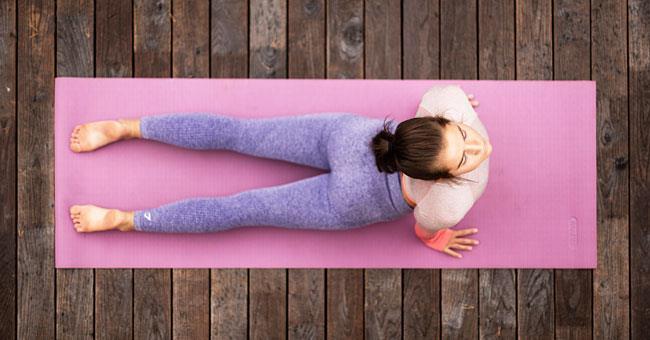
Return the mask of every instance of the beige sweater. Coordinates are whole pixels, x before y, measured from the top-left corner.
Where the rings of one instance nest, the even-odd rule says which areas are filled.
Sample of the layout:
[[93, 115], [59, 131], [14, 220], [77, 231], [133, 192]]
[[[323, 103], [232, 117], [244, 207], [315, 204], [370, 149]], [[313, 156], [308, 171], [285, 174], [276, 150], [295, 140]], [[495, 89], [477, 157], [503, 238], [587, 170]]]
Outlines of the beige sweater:
[[[426, 238], [437, 238], [439, 242], [443, 232], [435, 233], [442, 229], [452, 227], [462, 220], [478, 198], [482, 195], [488, 180], [489, 157], [475, 169], [459, 176], [476, 182], [463, 182], [456, 184], [445, 181], [437, 181], [416, 179], [403, 174], [403, 189], [408, 197], [417, 204], [414, 210], [414, 216], [417, 222], [415, 227], [417, 235], [427, 243]], [[423, 96], [415, 117], [442, 115], [453, 121], [460, 122], [470, 126], [489, 141], [489, 137], [485, 128], [470, 103], [465, 92], [458, 85], [447, 85], [445, 86], [435, 86], [427, 91]], [[447, 239], [451, 234], [447, 231]]]

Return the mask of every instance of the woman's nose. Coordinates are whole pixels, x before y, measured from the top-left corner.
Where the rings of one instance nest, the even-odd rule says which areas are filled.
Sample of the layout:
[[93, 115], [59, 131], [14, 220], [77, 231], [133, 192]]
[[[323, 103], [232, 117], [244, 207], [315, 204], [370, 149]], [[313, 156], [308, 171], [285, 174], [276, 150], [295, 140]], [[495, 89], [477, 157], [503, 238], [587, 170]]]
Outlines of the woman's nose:
[[470, 152], [479, 153], [483, 151], [484, 147], [484, 143], [481, 139], [477, 138], [473, 138], [470, 143], [466, 143], [466, 151]]

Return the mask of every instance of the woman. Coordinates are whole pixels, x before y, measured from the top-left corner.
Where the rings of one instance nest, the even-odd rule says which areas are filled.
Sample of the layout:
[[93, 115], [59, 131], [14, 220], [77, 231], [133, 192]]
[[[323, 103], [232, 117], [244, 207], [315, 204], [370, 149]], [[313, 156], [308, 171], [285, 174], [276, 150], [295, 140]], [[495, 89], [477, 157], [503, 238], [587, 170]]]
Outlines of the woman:
[[[244, 226], [273, 226], [302, 229], [336, 230], [349, 229], [398, 218], [413, 211], [418, 222], [415, 226], [416, 235], [432, 248], [460, 258], [451, 248], [470, 250], [478, 241], [461, 237], [477, 232], [477, 228], [454, 231], [448, 229], [458, 222], [482, 192], [486, 181], [487, 159], [491, 151], [486, 133], [473, 109], [478, 103], [456, 86], [436, 86], [425, 93], [415, 117], [401, 123], [395, 128], [378, 119], [347, 113], [322, 113], [266, 118], [239, 118], [220, 114], [206, 113], [152, 115], [138, 118], [98, 121], [76, 126], [70, 139], [70, 149], [75, 152], [88, 152], [119, 140], [141, 138], [193, 149], [223, 149], [320, 168], [330, 172], [286, 184], [244, 191], [230, 196], [189, 198], [149, 209], [130, 211], [103, 208], [93, 205], [72, 205], [70, 215], [78, 232], [88, 232], [109, 230], [163, 232], [213, 232]], [[475, 184], [450, 185], [460, 174], [482, 175]]]

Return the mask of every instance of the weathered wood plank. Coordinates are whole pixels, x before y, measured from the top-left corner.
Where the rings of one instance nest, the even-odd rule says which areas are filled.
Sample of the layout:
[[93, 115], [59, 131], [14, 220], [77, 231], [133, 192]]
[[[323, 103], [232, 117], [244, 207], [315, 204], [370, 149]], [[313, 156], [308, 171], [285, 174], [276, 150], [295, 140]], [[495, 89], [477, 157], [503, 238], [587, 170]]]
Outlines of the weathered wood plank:
[[[94, 73], [94, 5], [92, 0], [58, 0], [56, 10], [56, 76], [93, 77]], [[94, 274], [92, 269], [56, 269], [56, 278], [56, 328], [57, 338], [66, 338], [89, 339], [94, 338], [94, 297], [93, 293], [94, 285]]]
[[[514, 2], [506, 0], [494, 1], [480, 0], [478, 4], [478, 71], [479, 79], [515, 80], [515, 62], [514, 47], [515, 43], [514, 32]], [[515, 269], [479, 269], [479, 338], [483, 338], [515, 339], [517, 332], [516, 273]]]
[[650, 97], [648, 91], [650, 87], [650, 5], [649, 1], [632, 0], [628, 2], [629, 10], [629, 89], [630, 158], [635, 161], [631, 168], [630, 181], [630, 236], [631, 256], [630, 260], [631, 318], [631, 339], [641, 338], [650, 334], [650, 265], [648, 261], [648, 249], [650, 249], [650, 239], [646, 236], [650, 234], [650, 207], [647, 199], [650, 195], [648, 172], [648, 160], [650, 140], [646, 129], [650, 124], [647, 113], [650, 106]]
[[[134, 0], [134, 71], [136, 77], [171, 77], [171, 0], [148, 1], [144, 0]], [[134, 269], [133, 297], [134, 307], [133, 323], [135, 339], [146, 338], [172, 338], [172, 306], [171, 302], [172, 286], [172, 274], [170, 270], [164, 269]]]
[[[553, 76], [552, 21], [551, 1], [546, 0], [518, 0], [516, 4], [516, 71], [517, 79], [551, 80]], [[522, 338], [554, 339], [554, 279], [553, 270], [543, 269], [517, 270], [518, 318], [518, 336]]]
[[[477, 64], [477, 13], [476, 2], [468, 0], [460, 1], [442, 0], [441, 5], [441, 79], [476, 79], [478, 75]], [[442, 339], [455, 338], [478, 338], [478, 269], [442, 269], [441, 277]]]
[[[364, 42], [363, 1], [328, 0], [326, 4], [326, 78], [364, 78]], [[333, 268], [326, 271], [326, 332], [327, 338], [338, 339], [358, 339], [364, 337], [364, 269], [353, 269]]]
[[0, 178], [2, 178], [0, 188], [0, 274], [0, 328], [0, 334], [4, 334], [8, 338], [14, 339], [16, 335], [16, 227], [17, 218], [16, 214], [17, 204], [16, 199], [17, 191], [16, 182], [17, 164], [16, 145], [17, 141], [16, 136], [16, 68], [16, 1], [6, 0], [0, 2], [0, 160]]
[[[392, 0], [388, 1], [366, 0], [364, 8], [365, 12], [364, 33], [365, 56], [364, 71], [365, 78], [374, 79], [401, 79], [401, 7], [399, 1]], [[365, 337], [369, 339], [394, 339], [402, 337], [402, 269], [365, 269], [364, 296], [364, 321]]]
[[248, 331], [247, 327], [248, 315], [248, 269], [213, 269], [211, 275], [211, 339], [244, 339], [248, 338]]
[[[288, 0], [288, 68], [289, 78], [325, 78], [325, 13], [324, 0]], [[325, 269], [288, 269], [288, 339], [325, 339]]]
[[347, 1], [343, 0], [331, 0], [327, 2], [327, 47], [326, 56], [327, 70], [326, 72], [327, 78], [364, 78], [364, 73], [363, 61], [364, 55], [364, 25], [363, 21], [364, 17], [362, 0]]
[[[403, 61], [403, 77], [407, 79], [440, 79], [440, 42], [439, 1], [418, 0], [416, 1], [404, 1], [403, 6]], [[440, 339], [441, 328], [440, 293], [440, 269], [403, 269], [403, 326], [405, 339]]]
[[404, 49], [403, 54], [403, 77], [406, 79], [438, 79], [440, 75], [440, 33], [439, 0], [427, 1], [429, 0], [412, 0], [403, 2], [403, 35], [402, 37]]
[[288, 339], [326, 339], [325, 332], [325, 274], [323, 269], [289, 269], [288, 306]]
[[204, 78], [209, 77], [209, 67], [210, 29], [209, 25], [210, 15], [210, 5], [209, 0], [201, 0], [199, 1], [177, 1], [173, 2], [172, 30], [173, 34], [172, 58], [173, 62], [173, 76], [186, 78], [193, 77], [199, 77]]
[[288, 65], [289, 78], [325, 78], [325, 14], [326, 10], [325, 5], [325, 0], [288, 0]]
[[[555, 0], [554, 6], [554, 38], [554, 49], [553, 53], [554, 65], [554, 78], [562, 80], [583, 79], [590, 79], [590, 59], [586, 57], [590, 52], [589, 1]], [[555, 274], [555, 337], [561, 339], [582, 339], [591, 338], [592, 332], [592, 270], [588, 269], [572, 270], [556, 269]]]
[[[133, 73], [132, 69], [133, 13], [131, 0], [108, 1], [102, 0], [95, 3], [95, 73], [97, 77], [130, 77]], [[133, 329], [133, 269], [100, 269], [95, 269], [95, 339], [132, 339]]]
[[[229, 0], [213, 0], [211, 6], [211, 77], [229, 77], [244, 78], [248, 77], [248, 5], [247, 1]], [[248, 269], [212, 269], [211, 274], [211, 339], [246, 339], [248, 334]]]
[[365, 314], [364, 321], [365, 337], [369, 339], [394, 339], [401, 338], [402, 334], [402, 282], [401, 269], [365, 269], [365, 286], [364, 300]]
[[287, 59], [286, 54], [286, 2], [283, 0], [251, 0], [250, 3], [250, 62], [249, 66], [251, 78], [286, 78], [287, 74], [286, 63]]
[[401, 79], [401, 3], [397, 0], [366, 0], [365, 5], [365, 33], [364, 42], [366, 50], [365, 57], [365, 78], [370, 79]]
[[[286, 2], [281, 0], [250, 0], [250, 52], [249, 69], [251, 78], [285, 78], [287, 74], [286, 23]], [[287, 310], [286, 306], [287, 290], [287, 269], [249, 269], [250, 286], [249, 297], [250, 301], [248, 318], [249, 322], [249, 334], [252, 339], [276, 339], [285, 338], [287, 333]]]
[[17, 137], [18, 148], [17, 199], [17, 301], [17, 335], [19, 339], [55, 338], [55, 281], [54, 258], [54, 172], [53, 113], [55, 62], [55, 6], [53, 2], [33, 1], [18, 1], [18, 8], [17, 91], [17, 116], [18, 120]]
[[[209, 46], [210, 42], [209, 15], [209, 0], [200, 1], [174, 1], [172, 11], [172, 43], [173, 77], [182, 77], [187, 78], [198, 77], [205, 78], [209, 77]], [[210, 269], [173, 269], [172, 284], [172, 321], [173, 338], [204, 339], [209, 338], [210, 330]]]
[[593, 337], [599, 339], [624, 339], [630, 337], [629, 263], [629, 201], [630, 197], [628, 164], [629, 160], [628, 110], [627, 18], [626, 2], [613, 0], [593, 0], [591, 4], [591, 78], [597, 82], [598, 136], [598, 146], [597, 157], [600, 161], [597, 167], [598, 179], [598, 266], [593, 273]]
[[403, 301], [403, 315], [404, 339], [440, 339], [441, 327], [440, 294], [440, 269], [404, 269], [403, 288], [404, 286]]
[[327, 292], [326, 299], [326, 308], [327, 312], [326, 323], [326, 333], [328, 339], [359, 339], [364, 337], [364, 271], [360, 269], [353, 269], [333, 268], [327, 270], [326, 285]]
[[171, 77], [171, 0], [134, 0], [134, 38], [133, 42], [134, 58], [134, 69], [136, 77]]
[[248, 5], [247, 1], [232, 0], [212, 0], [211, 5], [211, 72], [214, 77], [247, 77], [249, 60], [248, 51], [249, 46], [248, 37], [249, 32], [248, 23]]

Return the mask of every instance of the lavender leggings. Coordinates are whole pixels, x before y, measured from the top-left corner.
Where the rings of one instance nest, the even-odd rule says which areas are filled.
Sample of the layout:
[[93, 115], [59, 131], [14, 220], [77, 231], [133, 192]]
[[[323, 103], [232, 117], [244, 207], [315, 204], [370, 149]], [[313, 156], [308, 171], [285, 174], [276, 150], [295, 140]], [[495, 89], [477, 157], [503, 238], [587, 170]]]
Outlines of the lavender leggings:
[[[371, 138], [382, 129], [383, 120], [347, 113], [316, 113], [293, 116], [280, 116], [268, 118], [242, 118], [212, 113], [201, 113], [141, 116], [141, 138], [193, 149], [225, 149], [255, 156], [288, 161], [330, 171], [319, 175], [286, 184], [249, 190], [226, 196], [189, 198], [148, 209], [135, 211], [135, 227], [136, 231], [161, 232], [211, 232], [246, 226], [271, 226], [298, 229], [342, 230], [395, 219], [413, 210], [402, 197], [398, 173], [389, 174], [378, 172], [370, 146]], [[396, 130], [393, 123], [390, 130]]]

